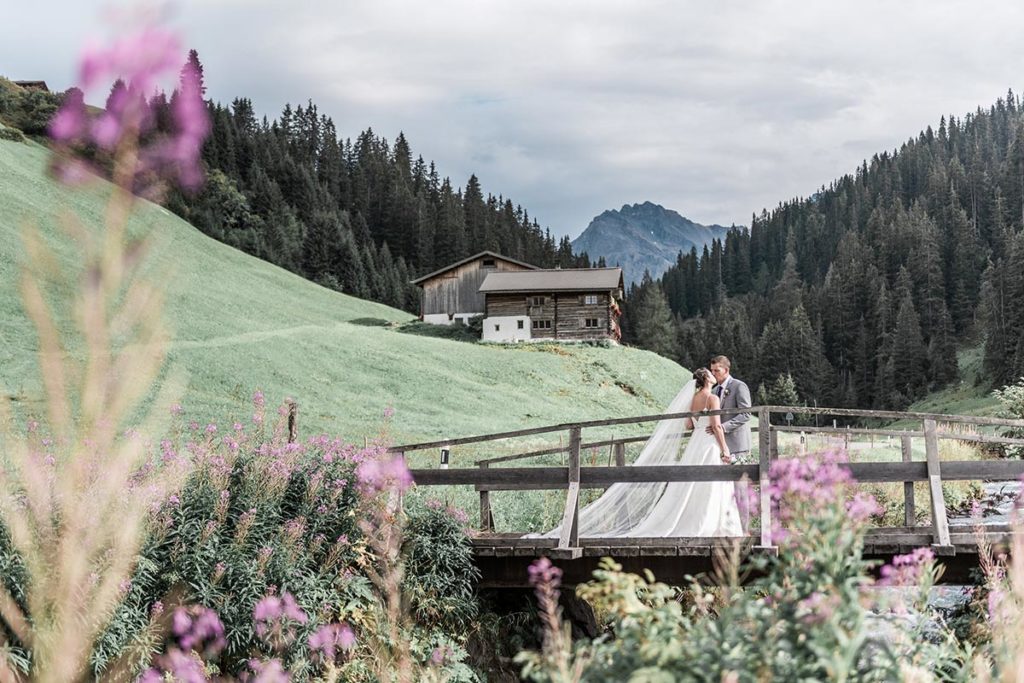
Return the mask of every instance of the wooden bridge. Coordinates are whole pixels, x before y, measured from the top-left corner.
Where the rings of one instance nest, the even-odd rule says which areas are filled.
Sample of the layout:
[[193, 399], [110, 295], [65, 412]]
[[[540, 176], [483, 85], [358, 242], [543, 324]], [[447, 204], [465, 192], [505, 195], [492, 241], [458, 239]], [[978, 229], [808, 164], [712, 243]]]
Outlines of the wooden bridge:
[[[566, 584], [588, 580], [600, 557], [610, 556], [629, 570], [651, 569], [659, 579], [668, 581], [711, 569], [717, 554], [733, 549], [740, 553], [777, 553], [770, 532], [774, 510], [768, 491], [770, 463], [779, 457], [779, 434], [820, 434], [848, 445], [853, 437], [899, 439], [901, 459], [895, 462], [850, 463], [846, 465], [858, 483], [904, 483], [904, 526], [870, 528], [865, 545], [865, 557], [885, 560], [920, 546], [930, 546], [947, 566], [943, 581], [962, 581], [978, 561], [978, 534], [971, 526], [949, 526], [942, 482], [1019, 480], [1024, 474], [1024, 460], [939, 460], [939, 442], [945, 440], [993, 445], [1024, 445], [1024, 440], [1001, 433], [987, 434], [982, 430], [1024, 429], [1024, 420], [937, 414], [808, 407], [762, 406], [754, 408], [663, 414], [565, 424], [393, 447], [390, 451], [400, 453], [487, 443], [527, 436], [565, 434], [568, 440], [549, 448], [476, 461], [476, 467], [453, 469], [415, 469], [411, 472], [418, 486], [471, 485], [479, 492], [480, 530], [472, 541], [485, 586], [525, 586], [527, 565], [542, 554], [560, 560]], [[595, 538], [578, 536], [578, 521], [581, 489], [606, 487], [618, 483], [703, 482], [749, 480], [758, 490], [759, 525], [742, 538]], [[626, 466], [625, 445], [647, 441], [647, 435], [585, 442], [584, 430], [714, 414], [725, 416], [748, 412], [757, 416], [757, 464], [688, 466], [684, 465]], [[496, 531], [491, 508], [491, 492], [557, 489], [566, 491], [560, 538], [528, 538], [523, 531]], [[918, 527], [914, 482], [927, 482], [930, 525]], [[611, 466], [581, 466], [581, 451], [604, 447], [612, 449]], [[567, 455], [565, 466], [501, 466], [552, 453]], [[772, 424], [784, 415], [791, 424], [794, 415], [833, 419], [832, 426], [818, 427]], [[836, 425], [836, 420], [910, 423], [913, 429], [846, 427]], [[1005, 526], [985, 526], [984, 541], [997, 545], [1005, 542], [1011, 529]], [[913, 440], [924, 440], [925, 461], [912, 461]]]

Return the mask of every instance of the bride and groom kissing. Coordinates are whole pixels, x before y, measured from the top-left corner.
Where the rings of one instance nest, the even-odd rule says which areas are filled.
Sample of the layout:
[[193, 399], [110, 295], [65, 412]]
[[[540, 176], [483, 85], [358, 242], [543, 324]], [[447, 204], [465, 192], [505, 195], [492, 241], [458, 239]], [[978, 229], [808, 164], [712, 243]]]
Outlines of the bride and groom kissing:
[[[629, 531], [628, 536], [715, 537], [742, 536], [747, 525], [748, 516], [742, 482], [673, 482], [667, 484], [660, 498], [640, 525]], [[712, 465], [718, 462], [726, 464], [745, 461], [749, 456], [751, 448], [749, 411], [727, 415], [702, 415], [685, 419], [686, 427], [694, 429], [690, 439], [674, 464], [689, 465]], [[693, 379], [680, 393], [680, 397], [691, 395], [688, 412], [699, 413], [752, 407], [748, 385], [731, 375], [731, 362], [725, 355], [712, 357], [708, 368], [699, 368], [694, 372]]]
[[[615, 483], [594, 501], [579, 511], [578, 530], [580, 536], [601, 537], [730, 537], [743, 536], [747, 527], [746, 496], [740, 489], [745, 484], [728, 481], [713, 482], [693, 481], [656, 482], [646, 483]], [[699, 368], [670, 404], [665, 414], [696, 413], [694, 418], [667, 418], [658, 422], [633, 465], [716, 465], [742, 461], [750, 454], [750, 412], [723, 416], [702, 414], [710, 411], [751, 408], [751, 398], [747, 384], [731, 376], [729, 358], [720, 355], [711, 359], [710, 368]], [[560, 526], [544, 535], [558, 537]]]
[[[694, 373], [695, 389], [699, 392], [694, 397], [691, 411], [720, 410], [750, 408], [752, 404], [749, 388], [742, 380], [732, 377], [730, 360], [725, 355], [719, 355], [712, 358], [708, 368], [700, 368]], [[726, 463], [742, 462], [750, 455], [751, 445], [749, 421], [751, 413], [745, 412], [720, 417], [714, 416], [705, 430], [710, 435], [715, 436], [720, 448], [721, 460]]]

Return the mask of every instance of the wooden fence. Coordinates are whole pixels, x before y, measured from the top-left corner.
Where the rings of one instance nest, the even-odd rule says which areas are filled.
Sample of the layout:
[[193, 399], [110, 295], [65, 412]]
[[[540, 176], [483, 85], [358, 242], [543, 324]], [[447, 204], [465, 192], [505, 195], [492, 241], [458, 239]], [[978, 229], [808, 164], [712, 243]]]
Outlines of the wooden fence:
[[[567, 490], [560, 535], [552, 555], [571, 559], [582, 556], [578, 527], [580, 491], [587, 488], [605, 488], [616, 483], [645, 483], [751, 481], [757, 485], [760, 520], [759, 543], [754, 547], [761, 552], [777, 552], [771, 538], [772, 506], [768, 488], [771, 462], [779, 457], [778, 434], [797, 432], [833, 435], [847, 443], [852, 435], [871, 435], [900, 439], [901, 462], [847, 463], [847, 467], [858, 483], [903, 482], [906, 527], [914, 527], [915, 512], [914, 482], [927, 482], [931, 515], [931, 543], [937, 554], [953, 554], [942, 481], [981, 480], [997, 481], [1020, 478], [1024, 473], [1024, 460], [939, 461], [939, 441], [944, 439], [985, 444], [1024, 445], [1024, 439], [976, 432], [981, 427], [1024, 430], [1024, 420], [937, 414], [810, 407], [764, 406], [750, 408], [662, 414], [565, 424], [392, 447], [391, 452], [400, 453], [498, 441], [517, 437], [561, 433], [568, 437], [564, 445], [478, 461], [475, 468], [447, 469], [414, 469], [411, 474], [418, 485], [473, 485], [479, 493], [481, 532], [495, 532], [490, 495], [492, 491], [554, 489]], [[684, 465], [626, 466], [625, 445], [647, 441], [646, 435], [586, 442], [582, 441], [585, 429], [715, 415], [728, 416], [749, 412], [757, 416], [757, 464], [688, 466]], [[773, 415], [800, 415], [867, 420], [918, 422], [921, 428], [909, 430], [837, 427], [804, 427], [771, 424]], [[614, 467], [581, 467], [581, 450], [607, 446], [612, 448]], [[566, 466], [499, 467], [495, 465], [558, 453], [568, 454]], [[913, 462], [911, 447], [913, 438], [924, 439], [925, 461]], [[975, 432], [955, 431], [954, 425], [965, 425]]]

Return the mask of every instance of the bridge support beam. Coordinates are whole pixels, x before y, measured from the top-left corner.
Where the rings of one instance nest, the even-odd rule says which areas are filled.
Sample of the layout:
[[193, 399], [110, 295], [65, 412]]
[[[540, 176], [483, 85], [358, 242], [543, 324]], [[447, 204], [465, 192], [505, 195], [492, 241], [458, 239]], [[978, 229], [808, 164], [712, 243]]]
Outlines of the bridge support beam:
[[568, 486], [559, 542], [557, 547], [551, 556], [557, 559], [576, 559], [582, 556], [582, 548], [580, 547], [578, 521], [579, 514], [581, 427], [571, 427], [569, 438], [568, 469]]
[[924, 428], [928, 476], [931, 505], [933, 532], [933, 549], [937, 555], [955, 555], [955, 549], [951, 542], [942, 486], [936, 421], [932, 419], [923, 419]]
[[[916, 525], [916, 516], [914, 486], [913, 482], [905, 481], [904, 486], [905, 520], [905, 526], [912, 527]], [[901, 441], [902, 461], [908, 463], [912, 461], [912, 437], [909, 435], [901, 435]]]
[[[491, 492], [487, 489], [482, 489], [479, 493], [480, 521], [480, 530], [484, 532], [494, 532], [494, 521], [491, 509], [489, 494]], [[478, 466], [482, 469], [487, 469], [489, 465], [485, 462], [481, 462]]]
[[772, 508], [769, 490], [770, 484], [769, 472], [771, 460], [772, 432], [770, 421], [770, 410], [766, 408], [760, 408], [758, 412], [759, 466], [760, 537], [760, 544], [758, 548], [760, 552], [778, 552], [771, 539], [772, 521]]

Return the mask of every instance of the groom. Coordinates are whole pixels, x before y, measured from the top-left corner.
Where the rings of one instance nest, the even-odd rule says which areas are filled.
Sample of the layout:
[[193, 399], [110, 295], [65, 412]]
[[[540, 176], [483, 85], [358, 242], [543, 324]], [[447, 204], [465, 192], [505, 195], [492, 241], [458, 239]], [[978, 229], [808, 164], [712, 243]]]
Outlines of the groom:
[[[752, 404], [749, 388], [744, 382], [731, 376], [730, 372], [731, 364], [729, 358], [723, 355], [717, 355], [710, 360], [710, 369], [718, 383], [713, 390], [720, 399], [720, 409], [750, 408]], [[734, 414], [730, 416], [722, 416], [721, 424], [725, 433], [725, 441], [730, 453], [730, 460], [734, 463], [744, 461], [750, 455], [751, 447], [750, 427], [748, 423], [750, 416], [750, 412]], [[745, 491], [741, 490], [743, 482], [736, 482], [736, 497], [742, 520], [744, 529], [748, 529], [749, 513], [747, 508]], [[711, 433], [710, 426], [707, 431]]]

